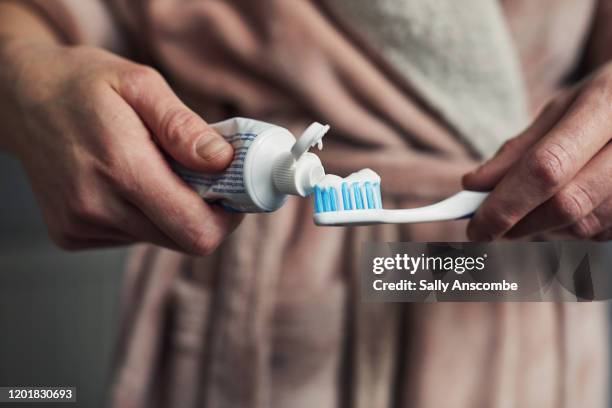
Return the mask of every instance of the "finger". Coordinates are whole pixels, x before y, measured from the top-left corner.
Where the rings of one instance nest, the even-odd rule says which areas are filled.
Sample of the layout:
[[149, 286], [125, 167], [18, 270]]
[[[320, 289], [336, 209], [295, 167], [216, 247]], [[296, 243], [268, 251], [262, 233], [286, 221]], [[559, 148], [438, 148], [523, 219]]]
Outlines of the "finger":
[[608, 240], [604, 238], [611, 232], [612, 224], [612, 199], [609, 197], [599, 206], [592, 212], [585, 217], [574, 224], [556, 231], [554, 231], [555, 235], [559, 235], [576, 239], [585, 239]]
[[221, 171], [227, 167], [233, 158], [233, 148], [224, 138], [213, 129], [198, 115], [181, 102], [164, 79], [152, 68], [138, 66], [138, 68], [121, 78], [116, 90], [137, 113], [147, 125], [162, 148], [166, 152], [178, 162], [189, 169], [205, 172]]
[[89, 248], [96, 243], [104, 243], [104, 246], [115, 246], [131, 244], [137, 242], [148, 242], [174, 250], [180, 250], [179, 246], [171, 239], [159, 230], [140, 210], [127, 201], [120, 199], [113, 199], [109, 197], [113, 192], [108, 191], [103, 203], [103, 211], [98, 211], [96, 216], [90, 216], [78, 222], [78, 227], [73, 227], [70, 234], [64, 234], [70, 248]]
[[74, 193], [67, 210], [67, 214], [55, 230], [61, 241], [69, 241], [71, 247], [82, 247], [77, 242], [104, 242], [131, 243], [139, 241], [150, 242], [173, 249], [178, 249], [177, 244], [164, 234], [137, 208], [117, 194], [116, 189], [108, 181], [100, 183], [90, 182], [87, 192]]
[[520, 134], [504, 143], [495, 156], [474, 170], [463, 177], [463, 184], [466, 189], [477, 191], [484, 191], [491, 190], [507, 172], [536, 141], [549, 132], [567, 111], [576, 97], [577, 93], [577, 89], [572, 89], [557, 97], [549, 103], [530, 126]]
[[144, 146], [140, 152], [147, 155], [139, 160], [135, 160], [134, 165], [148, 170], [138, 172], [133, 184], [126, 192], [126, 198], [142, 211], [163, 233], [172, 239], [183, 251], [197, 255], [206, 255], [213, 251], [224, 238], [237, 224], [238, 217], [234, 214], [207, 205], [199, 195], [180, 180], [170, 169], [156, 150], [147, 152], [148, 146]]
[[578, 174], [573, 180], [551, 198], [528, 215], [505, 235], [509, 238], [517, 238], [541, 232], [553, 230], [575, 224], [578, 229], [585, 227], [593, 234], [592, 228], [597, 220], [596, 214], [591, 214], [607, 199], [612, 195], [610, 188], [610, 180], [612, 180], [612, 145], [608, 144], [605, 148], [592, 159]]
[[136, 242], [147, 242], [173, 250], [179, 251], [181, 250], [180, 246], [164, 233], [149, 219], [137, 208], [130, 203], [125, 202], [122, 212], [124, 221], [121, 223], [123, 231]]
[[135, 194], [131, 194], [130, 199], [155, 225], [175, 242], [183, 251], [197, 255], [205, 255], [211, 253], [231, 230], [237, 225], [236, 216], [219, 208], [213, 208], [208, 205], [192, 190], [166, 172], [146, 172], [141, 174]]
[[562, 189], [576, 174], [608, 141], [610, 124], [607, 102], [602, 98], [593, 96], [592, 92], [588, 91], [578, 96], [568, 111], [546, 136], [536, 143], [508, 172], [481, 206], [468, 226], [468, 235], [472, 240], [486, 241], [495, 239], [502, 236], [527, 214]]

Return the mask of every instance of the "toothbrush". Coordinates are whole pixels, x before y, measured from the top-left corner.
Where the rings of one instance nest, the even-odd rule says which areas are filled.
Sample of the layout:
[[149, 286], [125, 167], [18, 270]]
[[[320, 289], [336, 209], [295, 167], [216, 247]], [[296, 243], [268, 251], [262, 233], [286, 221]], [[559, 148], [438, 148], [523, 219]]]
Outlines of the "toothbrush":
[[444, 200], [434, 204], [422, 207], [407, 209], [383, 209], [380, 186], [380, 177], [373, 171], [369, 169], [364, 169], [344, 179], [334, 175], [327, 175], [315, 186], [314, 191], [315, 210], [314, 219], [315, 224], [322, 226], [364, 225], [391, 223], [414, 223], [453, 220], [470, 218], [487, 196], [488, 192], [462, 191]]

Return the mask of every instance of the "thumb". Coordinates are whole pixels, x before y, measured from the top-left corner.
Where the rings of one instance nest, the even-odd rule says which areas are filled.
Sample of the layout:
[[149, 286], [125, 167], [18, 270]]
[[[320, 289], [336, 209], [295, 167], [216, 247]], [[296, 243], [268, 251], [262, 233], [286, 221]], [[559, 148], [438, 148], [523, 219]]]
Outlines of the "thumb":
[[163, 77], [152, 68], [139, 66], [136, 70], [120, 80], [119, 93], [143, 120], [165, 152], [182, 165], [192, 170], [207, 172], [216, 172], [225, 169], [230, 163], [233, 157], [233, 148], [222, 136], [213, 129], [198, 115], [187, 107], [174, 93]]

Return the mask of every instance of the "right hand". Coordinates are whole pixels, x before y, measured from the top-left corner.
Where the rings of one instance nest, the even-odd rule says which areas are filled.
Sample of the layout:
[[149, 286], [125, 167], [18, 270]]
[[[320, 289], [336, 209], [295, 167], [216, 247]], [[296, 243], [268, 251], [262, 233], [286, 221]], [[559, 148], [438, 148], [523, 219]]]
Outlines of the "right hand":
[[180, 101], [160, 74], [151, 68], [134, 63], [99, 49], [84, 47], [43, 46], [25, 45], [15, 49], [12, 65], [15, 79], [10, 96], [17, 109], [11, 124], [13, 150], [24, 166], [43, 213], [51, 237], [61, 248], [72, 249], [119, 245], [145, 241], [197, 255], [210, 254], [235, 227], [242, 217], [206, 203], [172, 171], [162, 155], [161, 149], [187, 168], [203, 172], [219, 172], [232, 161], [233, 148], [203, 120]]

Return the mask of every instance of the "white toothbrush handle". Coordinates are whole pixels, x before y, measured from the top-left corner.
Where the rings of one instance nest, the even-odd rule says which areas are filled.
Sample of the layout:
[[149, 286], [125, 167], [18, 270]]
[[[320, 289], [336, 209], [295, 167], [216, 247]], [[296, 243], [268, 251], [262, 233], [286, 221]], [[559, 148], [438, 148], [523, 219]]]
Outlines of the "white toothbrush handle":
[[314, 214], [314, 220], [317, 225], [363, 225], [387, 223], [412, 223], [442, 221], [469, 218], [478, 208], [488, 195], [488, 192], [462, 191], [442, 201], [428, 206], [408, 209], [373, 209], [342, 211], [323, 212]]
[[381, 220], [386, 223], [406, 223], [425, 222], [453, 220], [471, 217], [488, 195], [488, 192], [462, 191], [442, 201], [428, 206], [410, 209], [388, 210], [381, 211]]

